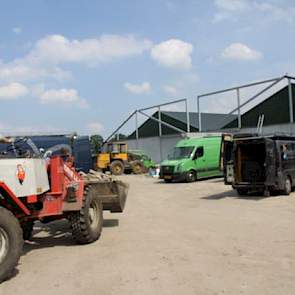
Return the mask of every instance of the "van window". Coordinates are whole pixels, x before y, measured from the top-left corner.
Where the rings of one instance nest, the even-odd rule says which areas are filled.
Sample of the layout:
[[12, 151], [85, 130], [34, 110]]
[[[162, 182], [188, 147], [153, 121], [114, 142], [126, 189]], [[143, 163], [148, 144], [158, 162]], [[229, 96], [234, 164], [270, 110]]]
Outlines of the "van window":
[[203, 157], [204, 153], [204, 147], [202, 146], [203, 147], [198, 147], [195, 153], [195, 158], [199, 158]]
[[191, 155], [194, 149], [194, 146], [189, 146], [185, 147], [175, 147], [174, 149], [173, 156], [170, 158], [173, 160], [183, 159], [186, 158], [190, 158]]

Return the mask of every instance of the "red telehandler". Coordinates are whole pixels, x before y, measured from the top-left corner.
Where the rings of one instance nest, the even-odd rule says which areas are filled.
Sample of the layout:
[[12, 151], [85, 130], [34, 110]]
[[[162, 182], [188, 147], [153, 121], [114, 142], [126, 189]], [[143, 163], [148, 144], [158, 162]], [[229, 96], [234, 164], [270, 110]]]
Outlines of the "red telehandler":
[[[38, 220], [45, 223], [59, 219], [68, 219], [70, 223], [74, 240], [80, 244], [92, 243], [99, 238], [102, 230], [103, 216], [103, 209], [112, 212], [122, 212], [124, 208], [128, 189], [128, 185], [118, 180], [114, 180], [108, 176], [92, 170], [88, 173], [78, 173], [73, 165], [73, 158], [64, 148], [59, 154], [48, 151], [41, 155], [39, 151], [29, 139], [22, 139], [17, 141], [2, 138], [2, 142], [11, 142], [7, 147], [7, 152], [0, 154], [0, 282], [10, 277], [21, 256], [24, 240], [29, 239], [32, 233], [34, 222]], [[24, 151], [20, 147], [20, 141], [32, 148]]]

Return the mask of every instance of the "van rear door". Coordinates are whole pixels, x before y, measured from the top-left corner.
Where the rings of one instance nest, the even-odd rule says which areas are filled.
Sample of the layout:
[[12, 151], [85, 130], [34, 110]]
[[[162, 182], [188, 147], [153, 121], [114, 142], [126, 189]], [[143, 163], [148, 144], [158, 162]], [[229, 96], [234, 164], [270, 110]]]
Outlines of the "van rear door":
[[233, 147], [234, 143], [233, 140], [233, 136], [230, 134], [222, 134], [222, 139], [220, 153], [220, 170], [223, 171], [224, 175], [224, 183], [227, 184], [232, 184], [234, 180], [233, 155]]
[[276, 171], [276, 158], [275, 145], [275, 141], [271, 139], [267, 138], [265, 140], [266, 155], [265, 162], [265, 184], [269, 186], [273, 185], [275, 183]]

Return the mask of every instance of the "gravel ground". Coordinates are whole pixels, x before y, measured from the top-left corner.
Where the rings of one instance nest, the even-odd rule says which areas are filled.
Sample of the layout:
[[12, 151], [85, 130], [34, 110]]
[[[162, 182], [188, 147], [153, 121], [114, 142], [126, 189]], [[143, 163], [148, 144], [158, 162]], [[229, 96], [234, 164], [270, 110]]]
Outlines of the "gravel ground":
[[256, 294], [291, 295], [295, 294], [295, 194], [267, 198], [251, 197], [239, 198], [230, 186], [224, 186], [221, 179], [214, 179], [190, 183], [167, 184], [145, 176], [129, 176], [120, 177], [131, 185], [125, 212], [121, 214], [112, 214], [105, 212], [104, 228], [100, 240], [90, 245], [78, 246], [73, 243], [67, 222], [61, 221], [45, 225], [37, 224], [34, 231], [33, 245], [27, 243], [14, 277], [0, 285], [0, 295], [31, 294], [111, 295], [116, 294], [122, 295], [209, 294]]

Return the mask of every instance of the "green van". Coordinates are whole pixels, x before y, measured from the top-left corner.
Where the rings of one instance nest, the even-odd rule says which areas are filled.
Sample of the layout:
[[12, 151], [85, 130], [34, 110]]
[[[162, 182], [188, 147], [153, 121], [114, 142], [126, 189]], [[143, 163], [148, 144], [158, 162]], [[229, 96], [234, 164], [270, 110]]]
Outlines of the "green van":
[[222, 137], [220, 136], [207, 136], [203, 137], [187, 138], [179, 141], [174, 148], [173, 155], [168, 157], [168, 160], [162, 161], [160, 168], [160, 179], [163, 179], [167, 182], [171, 182], [174, 180], [192, 182], [200, 178], [205, 178], [224, 175], [220, 168], [220, 152]]

